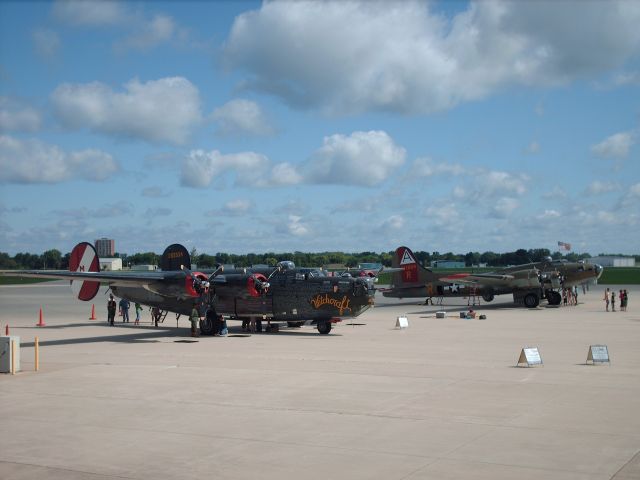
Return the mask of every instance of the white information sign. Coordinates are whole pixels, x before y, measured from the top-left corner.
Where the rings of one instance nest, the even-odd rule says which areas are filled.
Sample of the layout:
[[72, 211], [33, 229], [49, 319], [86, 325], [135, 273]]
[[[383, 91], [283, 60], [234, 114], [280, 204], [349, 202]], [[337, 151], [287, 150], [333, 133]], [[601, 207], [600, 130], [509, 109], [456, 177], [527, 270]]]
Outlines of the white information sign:
[[519, 356], [517, 365], [524, 364], [525, 362], [528, 366], [537, 365], [542, 365], [543, 363], [539, 352], [538, 347], [526, 347], [521, 350], [520, 358]]
[[398, 318], [397, 316], [396, 327], [397, 328], [401, 328], [399, 329], [408, 328], [409, 324], [408, 319], [406, 316], [399, 316]]
[[610, 365], [610, 360], [607, 345], [591, 345], [588, 352], [587, 363], [592, 362], [592, 364], [603, 363], [609, 363]]

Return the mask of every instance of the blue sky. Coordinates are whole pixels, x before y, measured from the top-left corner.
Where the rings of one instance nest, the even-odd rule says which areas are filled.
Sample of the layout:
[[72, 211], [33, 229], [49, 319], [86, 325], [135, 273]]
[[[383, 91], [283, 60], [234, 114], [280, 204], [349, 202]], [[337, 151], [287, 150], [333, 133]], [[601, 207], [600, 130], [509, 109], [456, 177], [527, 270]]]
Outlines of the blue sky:
[[640, 253], [640, 2], [300, 2], [70, 2], [0, 2], [0, 251], [40, 253], [52, 247], [68, 253], [77, 242], [114, 237], [119, 252], [161, 251], [175, 241], [202, 252], [389, 251], [402, 244], [417, 250], [464, 253], [471, 251], [507, 252], [519, 248], [556, 248], [557, 241], [570, 242], [578, 252]]

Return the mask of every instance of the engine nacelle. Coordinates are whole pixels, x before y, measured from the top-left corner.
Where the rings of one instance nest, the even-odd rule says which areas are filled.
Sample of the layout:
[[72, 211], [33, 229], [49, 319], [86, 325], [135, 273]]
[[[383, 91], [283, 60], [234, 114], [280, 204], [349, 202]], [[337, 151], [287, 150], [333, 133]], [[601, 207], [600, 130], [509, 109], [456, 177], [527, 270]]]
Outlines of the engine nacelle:
[[262, 274], [257, 273], [249, 276], [247, 280], [247, 291], [251, 297], [259, 297], [267, 292], [270, 285], [267, 278]]
[[185, 290], [188, 295], [194, 297], [200, 297], [204, 293], [208, 291], [209, 286], [208, 277], [206, 274], [199, 272], [192, 272], [192, 276], [186, 276], [185, 281]]

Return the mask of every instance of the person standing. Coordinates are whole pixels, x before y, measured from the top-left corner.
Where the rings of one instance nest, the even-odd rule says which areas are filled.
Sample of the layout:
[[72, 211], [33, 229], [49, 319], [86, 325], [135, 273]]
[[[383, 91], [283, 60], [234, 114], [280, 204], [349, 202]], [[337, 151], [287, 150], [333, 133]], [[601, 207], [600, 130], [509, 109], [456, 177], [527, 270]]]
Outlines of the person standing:
[[193, 337], [197, 337], [199, 336], [198, 331], [198, 325], [200, 318], [200, 316], [196, 305], [194, 305], [192, 309], [190, 317], [191, 327], [191, 336]]
[[626, 289], [624, 290], [623, 291], [623, 296], [621, 305], [621, 309], [624, 311], [627, 311], [628, 295], [628, 293]]
[[609, 288], [607, 288], [604, 295], [604, 299], [607, 313], [609, 311], [610, 295], [610, 293]]
[[619, 298], [620, 304], [619, 302], [620, 307], [620, 311], [624, 311], [624, 294], [622, 289], [620, 289], [619, 292]]
[[114, 326], [114, 322], [116, 311], [117, 306], [114, 298], [112, 294], [110, 294], [110, 295], [107, 306], [108, 312], [108, 321], [109, 325]]
[[139, 325], [141, 310], [142, 312], [142, 308], [140, 304], [136, 302], [135, 305], [135, 310], [136, 316], [135, 320], [134, 325]]
[[612, 291], [611, 294], [611, 304], [612, 312], [615, 312], [615, 300], [616, 294], [615, 296], [615, 291]]
[[129, 323], [129, 314], [130, 302], [124, 298], [122, 298], [119, 303], [119, 305], [123, 319], [123, 323]]

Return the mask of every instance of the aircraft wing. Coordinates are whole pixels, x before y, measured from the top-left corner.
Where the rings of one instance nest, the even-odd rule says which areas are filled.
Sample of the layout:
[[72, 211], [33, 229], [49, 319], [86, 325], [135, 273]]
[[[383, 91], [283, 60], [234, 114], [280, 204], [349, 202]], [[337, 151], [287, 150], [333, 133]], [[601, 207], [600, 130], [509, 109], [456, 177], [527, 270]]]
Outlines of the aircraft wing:
[[5, 271], [3, 275], [15, 277], [50, 278], [51, 279], [86, 280], [98, 282], [104, 282], [114, 286], [141, 286], [156, 282], [160, 282], [164, 280], [179, 278], [185, 278], [186, 274], [182, 271], [154, 272], [119, 273], [115, 272], [81, 272], [59, 271], [27, 270], [21, 271]]
[[499, 274], [489, 273], [480, 273], [476, 274], [464, 273], [458, 273], [439, 278], [440, 281], [462, 284], [496, 286], [510, 286], [516, 278], [512, 275]]
[[404, 268], [400, 267], [383, 267], [378, 273], [378, 274], [385, 273], [404, 272]]

